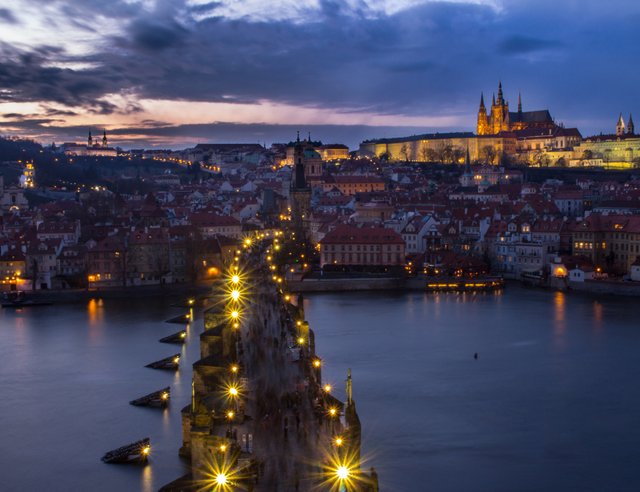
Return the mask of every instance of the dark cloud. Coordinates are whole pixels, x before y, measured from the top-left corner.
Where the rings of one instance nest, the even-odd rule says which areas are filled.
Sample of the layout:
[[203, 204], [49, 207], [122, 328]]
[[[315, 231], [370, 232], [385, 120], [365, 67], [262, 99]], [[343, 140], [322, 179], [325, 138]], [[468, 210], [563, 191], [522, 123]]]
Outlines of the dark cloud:
[[12, 24], [18, 24], [19, 22], [17, 18], [15, 16], [12, 11], [6, 8], [0, 8], [0, 22], [4, 22]]
[[145, 19], [139, 19], [132, 23], [130, 30], [131, 37], [134, 49], [137, 48], [150, 51], [160, 51], [180, 44], [187, 34], [187, 30], [175, 22], [171, 21], [165, 22], [161, 22]]
[[[160, 2], [149, 12], [123, 0], [66, 0], [65, 14], [87, 29], [86, 12], [98, 11], [128, 28], [96, 52], [76, 58], [50, 47], [38, 47], [27, 52], [8, 45], [0, 45], [0, 98], [15, 101], [50, 101], [106, 115], [116, 110], [112, 103], [95, 102], [106, 94], [131, 93], [147, 98], [235, 102], [267, 100], [297, 105], [416, 116], [459, 115], [469, 122], [462, 130], [472, 129], [480, 91], [490, 94], [502, 79], [506, 97], [513, 101], [521, 91], [525, 110], [548, 108], [556, 119], [568, 125], [592, 121], [592, 127], [580, 127], [584, 134], [607, 129], [596, 126], [621, 112], [640, 112], [635, 106], [639, 68], [632, 62], [640, 57], [640, 44], [636, 43], [640, 3], [621, 0], [608, 1], [606, 8], [597, 0], [562, 2], [555, 0], [525, 0], [503, 3], [500, 10], [476, 3], [428, 2], [387, 16], [375, 15], [363, 1], [350, 8], [338, 0], [322, 0], [314, 18], [304, 22], [241, 19], [231, 20], [221, 17], [223, 1], [188, 7], [183, 0]], [[80, 71], [54, 67], [52, 61], [88, 62], [91, 67]], [[155, 127], [167, 132], [197, 131], [196, 127]], [[139, 111], [134, 102], [125, 112]], [[562, 26], [549, 35], [549, 25]], [[601, 90], [615, 84], [615, 90]]]
[[500, 52], [506, 54], [521, 54], [560, 48], [564, 45], [558, 41], [515, 35], [517, 36], [511, 36], [499, 43]]

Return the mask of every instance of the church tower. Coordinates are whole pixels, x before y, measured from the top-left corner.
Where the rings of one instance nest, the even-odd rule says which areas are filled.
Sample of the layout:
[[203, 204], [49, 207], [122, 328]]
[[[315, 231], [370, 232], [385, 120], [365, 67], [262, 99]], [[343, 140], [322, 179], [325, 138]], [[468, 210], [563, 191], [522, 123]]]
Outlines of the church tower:
[[477, 129], [476, 133], [479, 135], [486, 135], [490, 133], [489, 126], [486, 109], [484, 102], [483, 93], [481, 93], [480, 105], [479, 107], [477, 119]]
[[102, 147], [104, 148], [108, 147], [108, 143], [107, 139], [106, 130], [104, 130], [102, 141]]
[[635, 133], [634, 124], [632, 119], [632, 115], [630, 114], [627, 125], [627, 133], [630, 135], [634, 135]]
[[92, 131], [89, 131], [88, 138], [88, 147], [92, 147], [93, 145], [93, 138], [91, 132]]
[[504, 99], [501, 81], [498, 88], [498, 97], [492, 105], [491, 114], [491, 134], [497, 134], [502, 131], [509, 131], [509, 108], [508, 104]]
[[623, 136], [625, 133], [625, 124], [623, 118], [622, 113], [620, 113], [618, 121], [616, 125], [616, 135], [619, 136]]
[[311, 189], [307, 184], [305, 175], [304, 146], [300, 140], [299, 131], [294, 149], [294, 164], [291, 181], [290, 192], [290, 201], [292, 218], [295, 228], [302, 231], [304, 219], [308, 219], [311, 199]]

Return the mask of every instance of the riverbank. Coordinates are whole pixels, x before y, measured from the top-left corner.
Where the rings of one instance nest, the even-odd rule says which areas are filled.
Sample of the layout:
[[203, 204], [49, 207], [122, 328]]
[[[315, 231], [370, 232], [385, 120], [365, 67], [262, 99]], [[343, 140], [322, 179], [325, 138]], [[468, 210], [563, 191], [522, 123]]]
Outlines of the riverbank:
[[32, 291], [25, 294], [29, 300], [40, 302], [49, 302], [57, 304], [62, 303], [66, 304], [87, 302], [92, 299], [141, 299], [150, 297], [191, 296], [198, 296], [208, 294], [212, 288], [209, 284], [167, 284], [160, 286], [161, 285], [126, 287], [112, 287], [96, 289], [43, 290]]
[[288, 284], [290, 291], [298, 293], [329, 292], [376, 291], [385, 290], [414, 291], [451, 291], [490, 290], [500, 288], [504, 286], [503, 280], [496, 277], [479, 278], [471, 280], [461, 280], [457, 278], [431, 277], [422, 276], [410, 277], [355, 277], [346, 276], [342, 277], [321, 278], [317, 277], [296, 281], [290, 280]]

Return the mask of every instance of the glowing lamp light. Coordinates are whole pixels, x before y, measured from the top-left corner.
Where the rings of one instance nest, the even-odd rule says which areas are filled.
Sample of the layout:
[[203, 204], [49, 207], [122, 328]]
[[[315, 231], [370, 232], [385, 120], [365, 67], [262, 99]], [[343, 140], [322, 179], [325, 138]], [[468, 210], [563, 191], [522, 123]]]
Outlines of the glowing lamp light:
[[233, 411], [228, 411], [227, 413], [227, 417], [229, 420], [233, 419], [234, 415], [235, 415]]
[[342, 445], [344, 441], [343, 440], [341, 437], [336, 437], [336, 439], [334, 441], [336, 445], [338, 447]]
[[329, 415], [333, 417], [337, 415], [337, 409], [335, 407], [331, 407], [329, 410]]
[[145, 456], [149, 455], [150, 451], [150, 446], [145, 446], [141, 451], [144, 456]]
[[231, 372], [236, 373], [237, 373], [239, 369], [237, 365], [232, 365], [231, 368]]
[[238, 395], [238, 389], [234, 387], [230, 387], [228, 391], [229, 391], [229, 395], [234, 397]]
[[180, 359], [180, 356], [176, 356], [175, 358], [174, 356], [173, 362], [176, 364], [178, 364]]
[[350, 474], [349, 469], [345, 466], [339, 466], [336, 471], [336, 474], [339, 480], [346, 480], [349, 476]]
[[233, 290], [230, 295], [233, 300], [237, 302], [240, 297], [240, 292], [237, 290]]
[[221, 452], [225, 452], [227, 448], [228, 447], [224, 444], [220, 445], [219, 449]]
[[239, 312], [235, 310], [230, 313], [232, 314], [230, 314], [233, 319], [237, 319], [239, 316]]
[[234, 284], [238, 284], [240, 280], [240, 279], [239, 275], [235, 274], [231, 277], [231, 282]]
[[182, 332], [180, 335], [181, 338], [185, 338], [186, 336], [186, 332]]
[[319, 368], [321, 366], [321, 362], [320, 359], [316, 359], [313, 361], [313, 365], [315, 368]]
[[216, 475], [215, 479], [215, 483], [218, 485], [226, 485], [228, 481], [228, 480], [225, 474], [224, 473], [220, 473]]
[[303, 337], [299, 337], [297, 340], [298, 344], [300, 345], [304, 344], [304, 340], [305, 341]]
[[330, 393], [332, 389], [332, 388], [330, 384], [326, 384], [323, 389], [326, 393]]
[[161, 397], [163, 400], [167, 400], [169, 398], [169, 394], [167, 392], [163, 392], [161, 395]]

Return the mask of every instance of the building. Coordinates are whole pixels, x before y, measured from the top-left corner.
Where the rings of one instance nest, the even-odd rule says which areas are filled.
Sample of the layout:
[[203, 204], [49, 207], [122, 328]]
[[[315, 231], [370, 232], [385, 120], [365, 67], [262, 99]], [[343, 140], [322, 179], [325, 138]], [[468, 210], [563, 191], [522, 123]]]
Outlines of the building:
[[35, 168], [33, 162], [27, 162], [24, 166], [23, 172], [20, 178], [20, 186], [23, 188], [35, 188]]
[[358, 227], [347, 225], [340, 225], [326, 234], [320, 242], [321, 267], [328, 265], [357, 266], [403, 266], [405, 261], [405, 242], [397, 232], [383, 227]]
[[89, 132], [86, 146], [76, 143], [64, 143], [62, 146], [65, 155], [74, 156], [89, 156], [112, 157], [117, 157], [117, 149], [108, 146], [107, 134], [105, 129], [100, 143], [98, 139], [94, 139], [90, 130]]
[[504, 98], [502, 86], [499, 82], [497, 99], [493, 96], [491, 110], [488, 115], [484, 102], [483, 94], [481, 94], [480, 103], [477, 119], [477, 129], [476, 131], [478, 135], [496, 135], [502, 132], [512, 132], [530, 129], [543, 130], [552, 130], [557, 127], [548, 110], [526, 111], [522, 111], [522, 103], [520, 94], [518, 97], [518, 107], [516, 112], [509, 112], [509, 104]]
[[296, 142], [294, 156], [294, 167], [291, 179], [289, 194], [291, 213], [292, 220], [296, 229], [302, 230], [305, 219], [309, 219], [311, 203], [311, 188], [307, 181], [307, 176], [309, 172], [308, 163], [306, 154], [309, 150], [300, 140], [298, 132], [298, 137]]
[[381, 191], [385, 191], [385, 181], [380, 177], [373, 175], [347, 175], [334, 174], [325, 177], [322, 183], [323, 192], [329, 192], [334, 189], [339, 190], [342, 195], [347, 195], [351, 196], [359, 193]]

